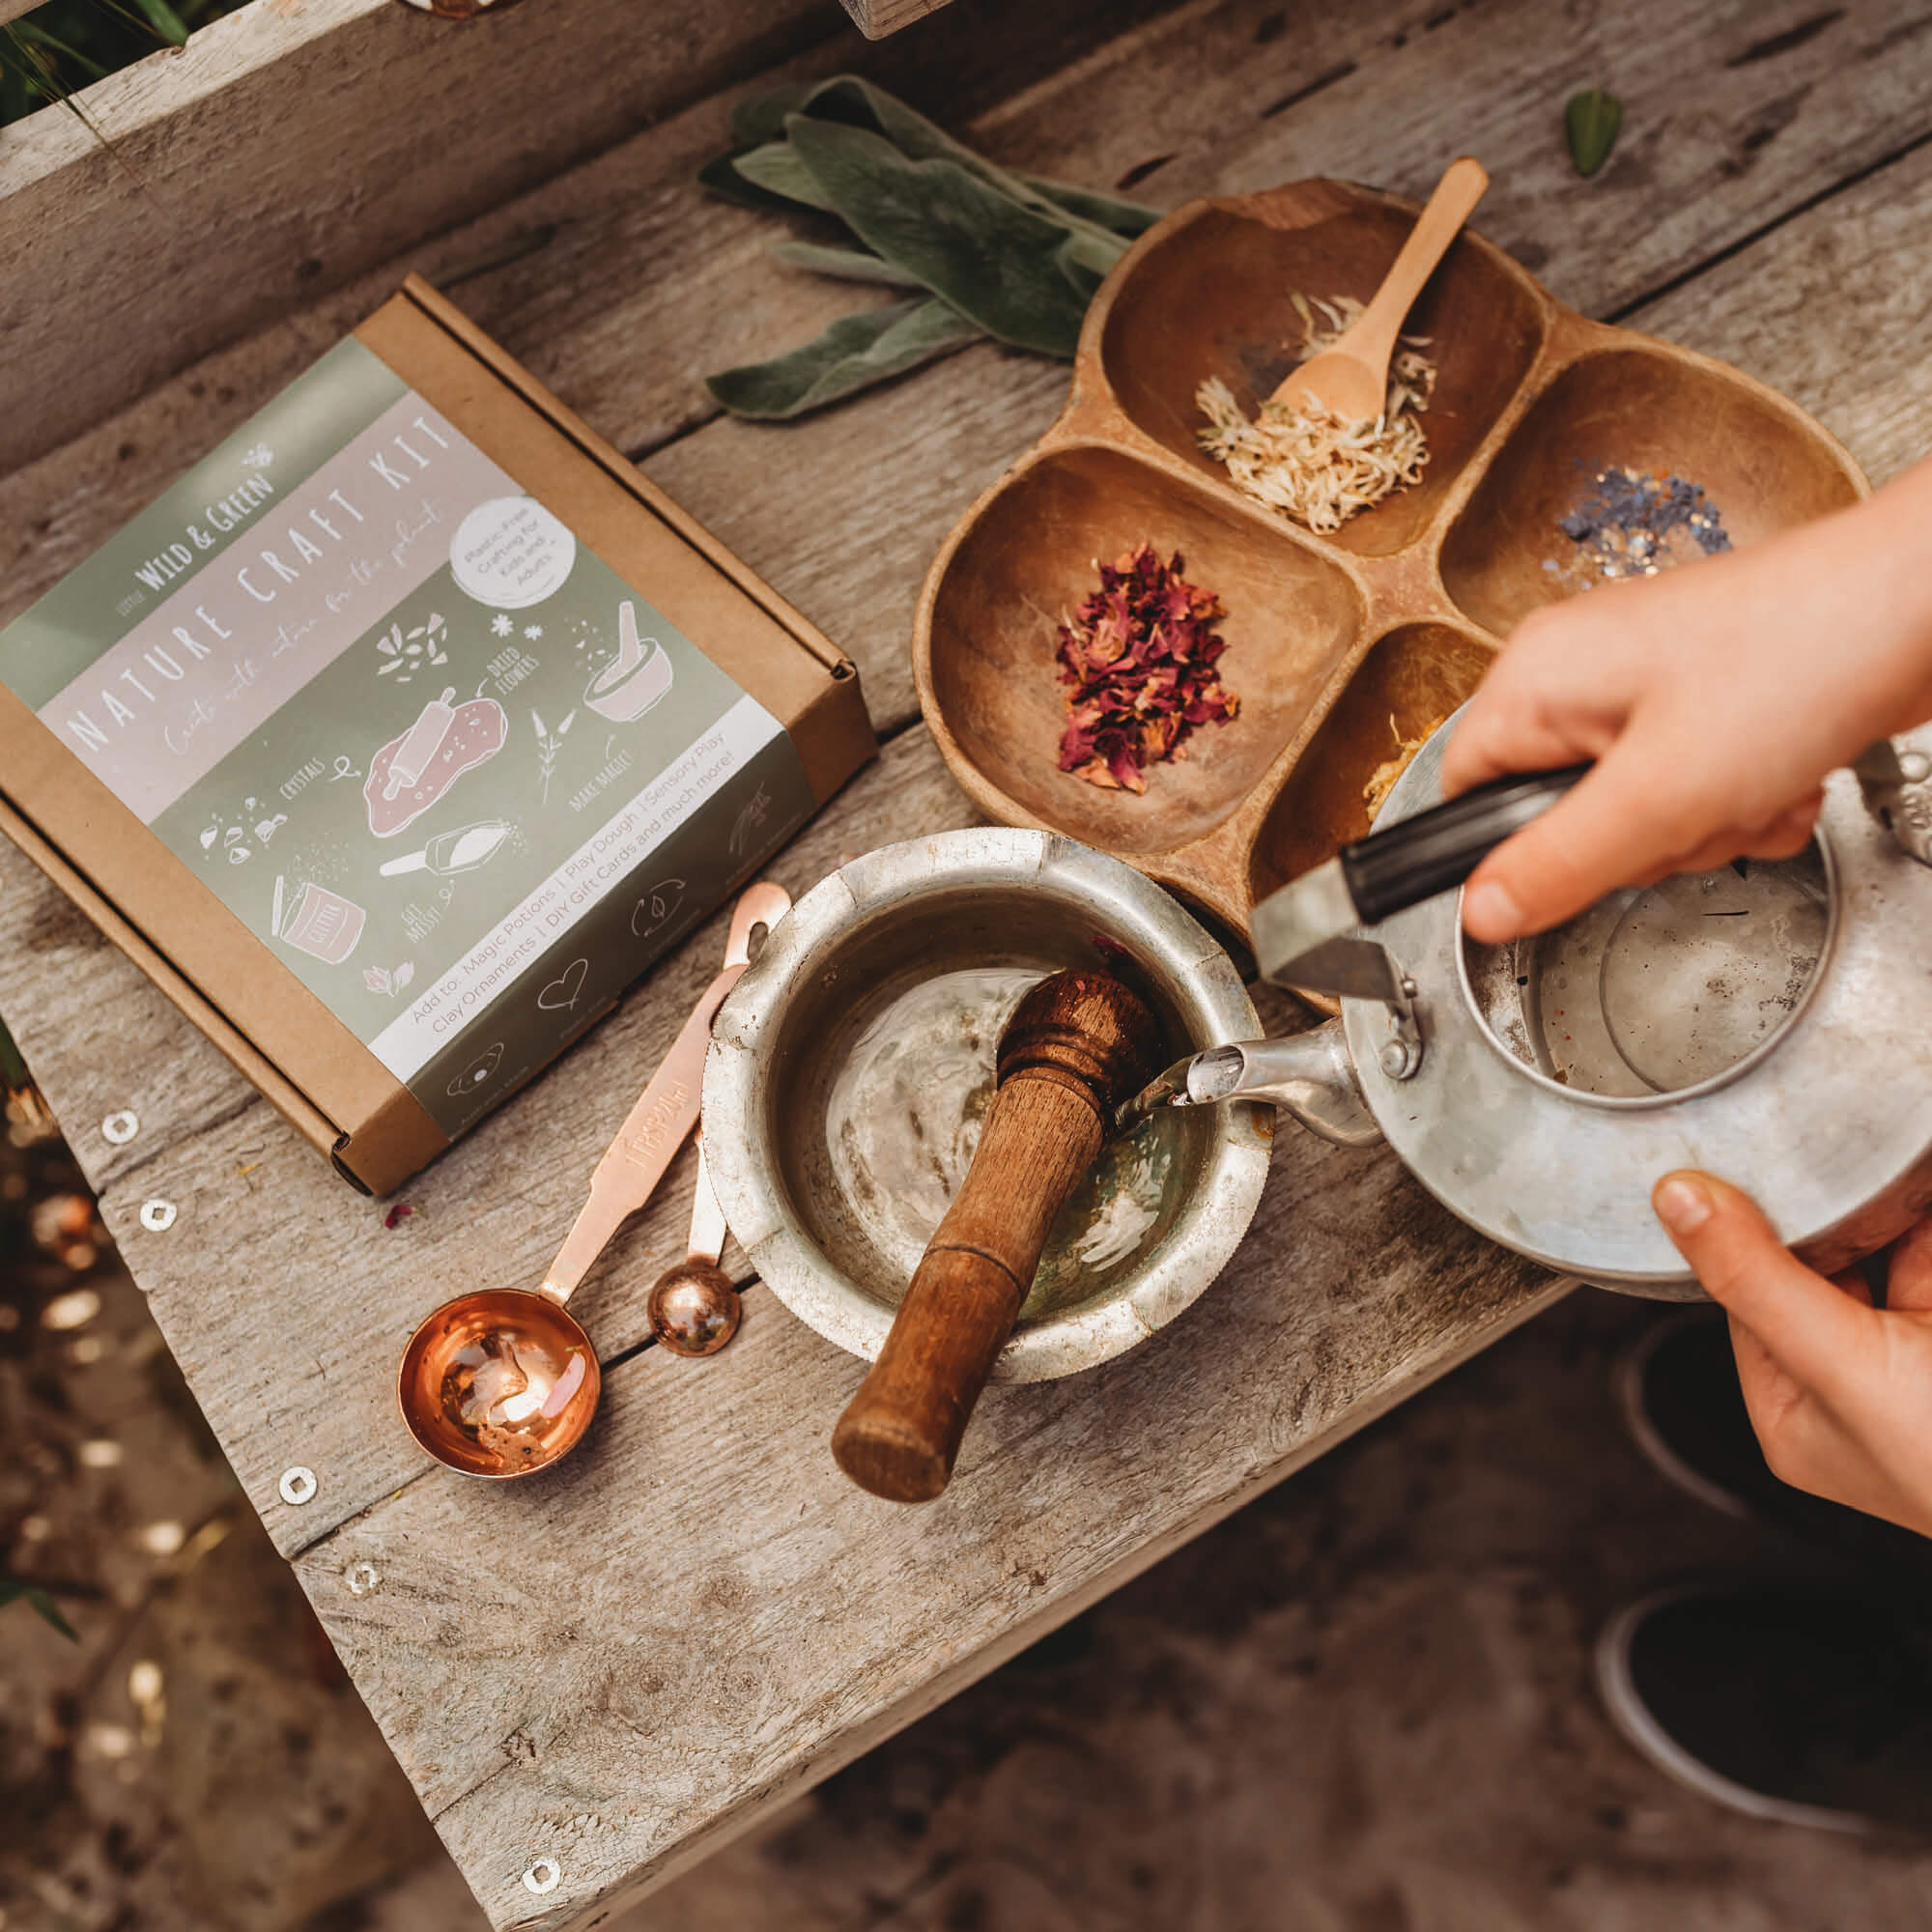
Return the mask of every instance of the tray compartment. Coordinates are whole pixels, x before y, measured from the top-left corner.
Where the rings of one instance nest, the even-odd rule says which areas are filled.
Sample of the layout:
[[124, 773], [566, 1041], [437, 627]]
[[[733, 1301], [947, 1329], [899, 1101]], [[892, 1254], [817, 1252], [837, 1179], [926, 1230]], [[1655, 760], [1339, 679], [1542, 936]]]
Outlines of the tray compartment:
[[[1103, 373], [1122, 410], [1140, 432], [1229, 489], [1224, 467], [1199, 449], [1195, 390], [1209, 376], [1223, 379], [1250, 415], [1294, 365], [1307, 331], [1290, 297], [1371, 298], [1413, 225], [1414, 206], [1335, 184], [1307, 183], [1242, 204], [1214, 204], [1179, 227], [1137, 262], [1117, 291], [1099, 345]], [[1492, 246], [1466, 234], [1456, 242], [1410, 313], [1406, 332], [1430, 338], [1439, 379], [1424, 423], [1430, 453], [1423, 479], [1321, 539], [1360, 554], [1387, 555], [1416, 541], [1527, 375], [1547, 331], [1547, 306], [1532, 281]], [[1259, 505], [1257, 511], [1289, 529], [1289, 521]]]
[[1397, 734], [1410, 742], [1471, 696], [1495, 653], [1491, 640], [1437, 621], [1407, 623], [1380, 638], [1372, 647], [1288, 777], [1262, 824], [1251, 854], [1249, 887], [1251, 903], [1333, 855], [1341, 846], [1366, 835], [1371, 825], [1363, 791], [1378, 768], [1398, 754]]
[[[1096, 444], [1048, 450], [1014, 475], [987, 501], [953, 552], [932, 597], [928, 662], [932, 705], [956, 755], [1024, 818], [1107, 850], [1134, 857], [1200, 840], [1242, 803], [1284, 749], [1361, 632], [1364, 602], [1349, 573], [1303, 542], [1279, 536], [1237, 508], [1124, 452]], [[1181, 552], [1188, 580], [1218, 592], [1225, 606], [1223, 681], [1242, 701], [1235, 721], [1197, 729], [1179, 758], [1149, 767], [1145, 795], [1100, 789], [1056, 767], [1066, 696], [1054, 665], [1058, 621], [1097, 585], [1097, 561], [1111, 561], [1144, 538], [1165, 554]]]
[[1679, 475], [1704, 487], [1735, 547], [1850, 504], [1862, 491], [1849, 458], [1820, 427], [1773, 391], [1684, 352], [1634, 341], [1570, 363], [1533, 403], [1502, 445], [1446, 536], [1440, 562], [1443, 585], [1463, 613], [1500, 636], [1530, 611], [1583, 587], [1576, 545], [1557, 526], [1590, 492], [1605, 468], [1618, 465], [1639, 474]]

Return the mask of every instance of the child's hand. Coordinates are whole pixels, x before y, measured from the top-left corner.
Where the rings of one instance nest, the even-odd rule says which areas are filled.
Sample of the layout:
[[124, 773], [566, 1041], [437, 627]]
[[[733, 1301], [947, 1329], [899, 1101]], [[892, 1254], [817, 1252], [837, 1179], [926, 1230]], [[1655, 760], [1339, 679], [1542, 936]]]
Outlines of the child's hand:
[[1868, 502], [1757, 546], [1649, 578], [1599, 586], [1525, 619], [1455, 728], [1442, 766], [1447, 794], [1506, 773], [1595, 760], [1597, 768], [1558, 804], [1491, 855], [1469, 880], [1463, 921], [1473, 937], [1491, 944], [1558, 923], [1615, 888], [1650, 882], [1677, 870], [1708, 870], [1738, 857], [1788, 857], [1809, 838], [1824, 777], [1877, 739], [1932, 718], [1932, 463], [1921, 464]]
[[[1472, 936], [1492, 944], [1560, 923], [1613, 889], [1748, 856], [1784, 857], [1809, 838], [1824, 777], [1876, 740], [1932, 718], [1932, 462], [1922, 463], [1868, 502], [1764, 544], [1650, 579], [1600, 587], [1525, 620], [1457, 725], [1442, 763], [1448, 794], [1506, 773], [1595, 760], [1596, 768], [1554, 807], [1492, 854], [1469, 879], [1463, 917]], [[1699, 1174], [1672, 1174], [1659, 1183], [1653, 1203], [1673, 1239], [1715, 1299], [1727, 1308], [1746, 1401], [1771, 1468], [1785, 1481], [1932, 1536], [1932, 1218], [1893, 1250], [1886, 1310], [1875, 1310], [1856, 1277], [1831, 1283], [1789, 1255], [1756, 1207], [1737, 1189]]]
[[1760, 1444], [1774, 1474], [1794, 1486], [1932, 1536], [1932, 1220], [1920, 1221], [1891, 1253], [1886, 1309], [1877, 1311], [1857, 1275], [1828, 1281], [1791, 1256], [1748, 1196], [1705, 1175], [1677, 1172], [1662, 1179], [1652, 1197], [1661, 1220], [1710, 1293], [1727, 1310], [1744, 1396]]

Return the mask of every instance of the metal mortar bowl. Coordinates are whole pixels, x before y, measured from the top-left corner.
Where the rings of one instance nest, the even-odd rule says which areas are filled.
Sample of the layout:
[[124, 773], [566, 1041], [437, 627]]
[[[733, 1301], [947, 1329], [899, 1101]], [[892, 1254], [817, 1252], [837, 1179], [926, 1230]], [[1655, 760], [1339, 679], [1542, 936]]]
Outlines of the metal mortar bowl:
[[[1051, 834], [980, 827], [886, 847], [840, 867], [795, 904], [718, 1014], [707, 1063], [702, 1110], [711, 1179], [724, 1213], [760, 1276], [798, 1318], [843, 1350], [875, 1359], [926, 1241], [966, 1172], [992, 1092], [995, 1049], [1007, 1019], [1027, 986], [1056, 969], [1099, 967], [1128, 980], [1155, 1011], [1165, 1037], [1154, 1062], [1261, 1034], [1256, 1012], [1227, 954], [1172, 897], [1122, 863]], [[1266, 1181], [1274, 1111], [1243, 1104], [1166, 1112], [1110, 1146], [1061, 1214], [995, 1379], [1046, 1380], [1105, 1362], [1171, 1321], [1211, 1284], [1245, 1234]]]

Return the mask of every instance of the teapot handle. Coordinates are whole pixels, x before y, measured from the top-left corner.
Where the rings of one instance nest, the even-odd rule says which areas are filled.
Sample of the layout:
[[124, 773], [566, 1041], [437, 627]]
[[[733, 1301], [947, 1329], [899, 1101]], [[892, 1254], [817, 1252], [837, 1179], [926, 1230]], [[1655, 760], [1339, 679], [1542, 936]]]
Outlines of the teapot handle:
[[1361, 923], [1371, 924], [1463, 883], [1483, 858], [1564, 796], [1591, 768], [1587, 762], [1554, 770], [1508, 776], [1480, 785], [1454, 799], [1375, 832], [1341, 850], [1340, 866]]

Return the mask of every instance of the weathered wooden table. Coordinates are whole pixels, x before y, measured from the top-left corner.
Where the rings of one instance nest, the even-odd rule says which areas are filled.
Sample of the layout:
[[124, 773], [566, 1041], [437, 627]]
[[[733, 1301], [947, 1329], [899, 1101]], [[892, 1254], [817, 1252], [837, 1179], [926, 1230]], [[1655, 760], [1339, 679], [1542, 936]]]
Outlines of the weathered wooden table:
[[[13, 849], [0, 847], [0, 1004], [102, 1197], [103, 1210], [223, 1446], [491, 1918], [501, 1926], [585, 1924], [705, 1853], [1545, 1305], [1559, 1287], [1460, 1229], [1381, 1154], [1347, 1154], [1285, 1134], [1262, 1212], [1236, 1266], [1175, 1328], [1095, 1374], [989, 1394], [951, 1494], [923, 1511], [876, 1503], [837, 1473], [825, 1438], [860, 1370], [753, 1289], [739, 1342], [701, 1365], [646, 1346], [645, 1292], [681, 1245], [691, 1157], [585, 1286], [582, 1308], [606, 1355], [606, 1404], [591, 1440], [558, 1471], [503, 1492], [426, 1466], [396, 1420], [389, 1387], [399, 1346], [425, 1310], [462, 1285], [533, 1281], [570, 1217], [590, 1165], [717, 962], [721, 922], [687, 944], [559, 1065], [407, 1191], [415, 1211], [396, 1224], [346, 1188]], [[1008, 160], [1170, 202], [1327, 172], [1419, 193], [1456, 151], [1481, 155], [1495, 178], [1480, 224], [1578, 306], [1726, 356], [1817, 411], [1881, 479], [1932, 443], [1923, 337], [1932, 303], [1932, 11], [1920, 0], [1555, 9], [1534, 0], [1367, 0], [1345, 10], [1208, 0], [1168, 8], [1073, 0], [967, 0], [877, 50], [849, 34], [809, 47], [765, 80], [861, 62]], [[770, 261], [774, 223], [702, 199], [688, 176], [718, 145], [740, 78], [502, 205], [299, 305], [297, 276], [260, 298], [219, 349], [0, 480], [10, 616], [417, 267], [421, 268], [857, 658], [885, 752], [772, 868], [796, 893], [851, 850], [968, 820], [916, 714], [905, 646], [924, 562], [956, 514], [1056, 412], [1064, 370], [980, 348], [809, 423], [760, 430], [715, 417], [696, 374], [792, 341], [855, 297]], [[1594, 183], [1574, 176], [1560, 135], [1565, 96], [1603, 82], [1629, 103], [1620, 150]], [[110, 1146], [99, 1122], [127, 1108], [140, 1131]]]

